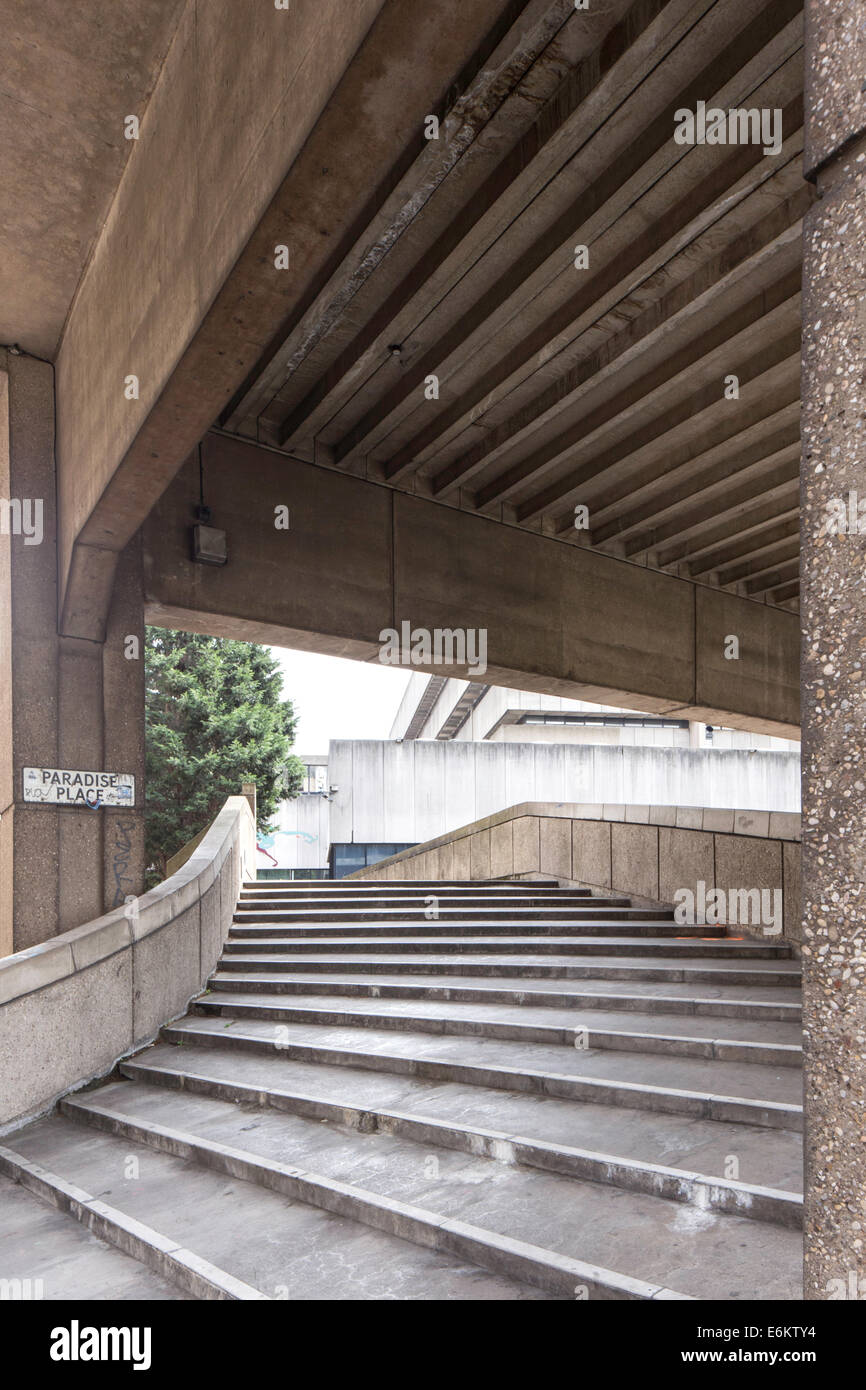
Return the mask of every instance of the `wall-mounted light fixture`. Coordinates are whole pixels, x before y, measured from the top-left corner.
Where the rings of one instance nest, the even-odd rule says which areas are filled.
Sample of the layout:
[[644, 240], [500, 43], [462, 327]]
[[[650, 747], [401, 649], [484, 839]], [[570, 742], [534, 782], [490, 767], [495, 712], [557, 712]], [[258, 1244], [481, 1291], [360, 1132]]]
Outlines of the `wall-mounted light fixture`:
[[192, 558], [195, 563], [216, 566], [224, 566], [227, 562], [227, 539], [225, 531], [211, 526], [211, 510], [204, 501], [203, 463], [201, 442], [198, 447], [199, 466], [200, 500], [194, 511], [197, 524], [191, 528]]

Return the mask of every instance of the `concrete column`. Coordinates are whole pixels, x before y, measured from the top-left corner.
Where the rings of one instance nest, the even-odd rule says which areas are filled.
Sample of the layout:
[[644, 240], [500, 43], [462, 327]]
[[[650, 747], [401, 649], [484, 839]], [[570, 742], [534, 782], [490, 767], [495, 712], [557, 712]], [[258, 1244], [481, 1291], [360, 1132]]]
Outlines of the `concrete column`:
[[250, 805], [254, 821], [257, 814], [257, 806], [256, 783], [243, 783], [241, 789], [242, 793], [247, 799]]
[[[807, 0], [805, 175], [815, 181], [820, 197], [806, 216], [804, 239], [802, 656], [803, 772], [803, 931], [806, 1137], [805, 1298], [866, 1298], [866, 823], [866, 535], [857, 534], [857, 500], [861, 498], [859, 524], [866, 529], [866, 87], [866, 13], [860, 0]], [[839, 534], [827, 529], [831, 513], [844, 515]]]
[[[57, 535], [52, 367], [35, 359], [0, 351], [0, 499], [29, 504], [20, 514], [40, 521], [39, 529], [15, 534], [15, 512], [7, 508], [12, 534], [0, 535], [0, 955], [29, 947], [96, 916], [143, 888], [144, 853], [143, 844], [143, 620], [140, 543], [137, 537], [122, 555], [114, 590], [105, 645], [57, 636]], [[22, 768], [27, 766], [132, 772], [136, 779], [136, 805], [131, 812], [32, 805], [23, 801]]]

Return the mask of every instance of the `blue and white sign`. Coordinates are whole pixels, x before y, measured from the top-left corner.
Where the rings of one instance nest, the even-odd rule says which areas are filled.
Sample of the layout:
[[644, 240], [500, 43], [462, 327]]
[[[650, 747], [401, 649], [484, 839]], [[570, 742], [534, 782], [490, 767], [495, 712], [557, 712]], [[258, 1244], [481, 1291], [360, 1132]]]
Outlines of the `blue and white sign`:
[[135, 800], [135, 777], [131, 774], [46, 768], [24, 767], [23, 772], [23, 798], [25, 802], [74, 806], [80, 808], [98, 809], [102, 807], [133, 807]]

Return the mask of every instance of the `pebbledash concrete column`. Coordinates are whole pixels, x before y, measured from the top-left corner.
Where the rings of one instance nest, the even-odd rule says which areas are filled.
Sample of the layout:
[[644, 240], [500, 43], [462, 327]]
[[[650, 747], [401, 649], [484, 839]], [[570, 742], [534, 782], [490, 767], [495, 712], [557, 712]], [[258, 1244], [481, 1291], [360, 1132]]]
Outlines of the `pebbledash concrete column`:
[[[0, 955], [29, 947], [93, 918], [142, 890], [144, 865], [144, 748], [143, 617], [140, 544], [137, 538], [120, 557], [105, 644], [58, 636], [53, 370], [37, 359], [0, 350], [0, 743]], [[135, 805], [110, 809], [36, 804], [24, 799], [24, 767], [132, 774], [135, 778]]]
[[807, 0], [805, 173], [817, 184], [819, 198], [806, 217], [804, 240], [803, 434], [802, 494], [803, 528], [802, 579], [804, 1022], [805, 1046], [805, 1298], [810, 1299], [866, 1298], [866, 7], [861, 0]]

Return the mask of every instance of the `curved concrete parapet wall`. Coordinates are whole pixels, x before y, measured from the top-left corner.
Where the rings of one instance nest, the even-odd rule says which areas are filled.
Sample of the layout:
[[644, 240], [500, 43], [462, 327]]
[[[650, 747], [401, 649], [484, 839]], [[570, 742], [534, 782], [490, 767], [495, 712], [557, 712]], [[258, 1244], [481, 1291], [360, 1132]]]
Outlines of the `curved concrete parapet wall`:
[[[796, 946], [801, 938], [800, 873], [800, 815], [795, 813], [691, 807], [602, 805], [527, 802], [518, 805], [421, 844], [351, 875], [356, 879], [415, 880], [545, 877], [606, 892], [612, 891], [630, 896], [640, 905], [674, 905], [681, 889], [694, 893], [697, 908], [710, 892], [770, 894], [768, 902], [774, 912], [779, 892], [781, 930], [775, 936]], [[744, 921], [742, 928], [748, 935], [766, 935], [762, 925]], [[698, 913], [697, 921], [711, 920]]]
[[126, 906], [32, 948], [0, 959], [0, 1132], [48, 1108], [62, 1093], [108, 1072], [119, 1058], [152, 1039], [163, 1024], [184, 1012], [189, 1000], [201, 990], [216, 965], [233, 916], [242, 880], [255, 877], [255, 822], [246, 797], [230, 797], [191, 857], [177, 873]]

